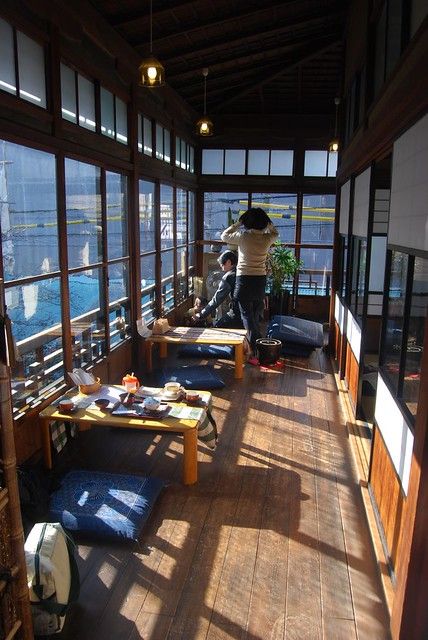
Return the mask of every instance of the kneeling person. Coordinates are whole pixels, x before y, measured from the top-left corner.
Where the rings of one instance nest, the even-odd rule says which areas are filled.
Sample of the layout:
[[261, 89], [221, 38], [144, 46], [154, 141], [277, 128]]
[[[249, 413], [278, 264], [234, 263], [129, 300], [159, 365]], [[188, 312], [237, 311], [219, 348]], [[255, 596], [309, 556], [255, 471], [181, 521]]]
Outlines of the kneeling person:
[[237, 253], [226, 249], [218, 258], [218, 262], [224, 274], [221, 279], [216, 292], [206, 306], [200, 312], [195, 314], [196, 320], [203, 320], [213, 313], [215, 309], [230, 296], [230, 308], [222, 317], [214, 322], [214, 327], [219, 328], [242, 328], [243, 326], [238, 303], [233, 299], [236, 279], [236, 275]]

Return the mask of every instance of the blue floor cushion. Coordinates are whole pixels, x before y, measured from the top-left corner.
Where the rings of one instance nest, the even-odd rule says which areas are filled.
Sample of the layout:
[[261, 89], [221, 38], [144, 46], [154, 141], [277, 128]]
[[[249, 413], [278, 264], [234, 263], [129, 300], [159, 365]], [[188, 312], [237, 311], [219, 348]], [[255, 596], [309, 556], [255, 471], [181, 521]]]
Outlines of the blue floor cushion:
[[315, 348], [322, 347], [324, 342], [323, 329], [322, 324], [316, 322], [290, 316], [275, 315], [271, 320], [267, 329], [267, 337], [280, 339], [283, 345], [284, 352], [292, 355], [309, 355], [310, 351]]
[[188, 344], [181, 347], [178, 351], [178, 355], [179, 357], [219, 358], [231, 358], [234, 354], [234, 347], [227, 345], [192, 344]]
[[79, 532], [92, 533], [109, 537], [119, 537], [132, 540], [137, 540], [142, 528], [149, 516], [153, 506], [165, 483], [158, 478], [116, 474], [93, 471], [78, 470], [70, 472], [64, 476], [59, 489], [52, 494], [50, 502], [50, 516], [55, 521], [59, 521], [66, 529]]
[[224, 382], [217, 374], [213, 367], [208, 365], [185, 365], [178, 367], [165, 367], [158, 372], [158, 383], [162, 386], [169, 381], [177, 381], [186, 389], [197, 389], [202, 390], [222, 388], [226, 385]]

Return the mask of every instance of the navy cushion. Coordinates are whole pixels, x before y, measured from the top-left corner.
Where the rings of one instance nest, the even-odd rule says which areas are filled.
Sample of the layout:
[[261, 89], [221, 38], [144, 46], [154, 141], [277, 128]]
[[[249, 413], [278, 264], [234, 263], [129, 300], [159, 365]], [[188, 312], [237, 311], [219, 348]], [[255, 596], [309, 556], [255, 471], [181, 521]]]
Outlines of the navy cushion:
[[67, 529], [72, 531], [96, 533], [109, 537], [119, 537], [132, 540], [137, 540], [143, 526], [148, 518], [154, 504], [165, 483], [158, 478], [116, 474], [92, 471], [79, 470], [69, 472], [62, 480], [60, 488], [52, 494], [50, 502], [50, 516], [54, 521], [58, 521]]
[[268, 326], [267, 333], [267, 337], [280, 339], [285, 347], [291, 344], [304, 346], [308, 348], [312, 348], [322, 347], [324, 342], [323, 329], [322, 324], [290, 316], [275, 315], [270, 322]]
[[178, 357], [184, 357], [215, 358], [231, 358], [234, 354], [234, 347], [227, 345], [192, 344], [188, 344], [181, 347], [178, 351]]
[[184, 365], [179, 367], [165, 367], [158, 372], [158, 384], [162, 386], [169, 381], [175, 381], [180, 383], [185, 389], [197, 389], [201, 390], [223, 388], [225, 385], [224, 381], [219, 377], [212, 366], [206, 365]]

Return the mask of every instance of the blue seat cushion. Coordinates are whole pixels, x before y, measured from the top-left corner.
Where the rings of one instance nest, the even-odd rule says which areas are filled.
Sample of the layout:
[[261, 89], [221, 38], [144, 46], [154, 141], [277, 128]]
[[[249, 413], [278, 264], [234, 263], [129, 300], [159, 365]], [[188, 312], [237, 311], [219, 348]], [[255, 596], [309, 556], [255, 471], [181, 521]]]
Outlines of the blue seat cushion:
[[158, 379], [158, 384], [162, 386], [169, 381], [175, 381], [180, 383], [185, 389], [196, 389], [203, 390], [221, 388], [225, 386], [224, 382], [217, 374], [213, 367], [208, 365], [184, 365], [179, 367], [165, 367], [160, 370], [157, 375]]
[[108, 537], [117, 537], [133, 540], [137, 540], [142, 528], [149, 516], [153, 506], [164, 485], [164, 481], [153, 477], [143, 477], [82, 470], [75, 470], [66, 474], [62, 480], [60, 488], [53, 493], [50, 500], [50, 517], [55, 521], [59, 521], [67, 530], [96, 534]]
[[267, 336], [270, 338], [276, 338], [281, 340], [285, 348], [290, 345], [297, 345], [311, 349], [322, 347], [324, 342], [323, 329], [322, 324], [290, 316], [274, 315], [267, 328]]
[[200, 344], [194, 343], [196, 344], [190, 344], [184, 345], [179, 349], [177, 354], [179, 357], [212, 358], [231, 358], [234, 354], [234, 347], [227, 345], [218, 345]]

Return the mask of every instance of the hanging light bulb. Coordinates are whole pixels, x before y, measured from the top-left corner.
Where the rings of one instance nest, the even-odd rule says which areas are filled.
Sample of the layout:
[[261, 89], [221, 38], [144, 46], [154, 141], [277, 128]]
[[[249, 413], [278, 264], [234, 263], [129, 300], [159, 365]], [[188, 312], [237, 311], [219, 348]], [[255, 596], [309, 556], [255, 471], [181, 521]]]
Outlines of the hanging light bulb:
[[340, 103], [340, 98], [336, 96], [334, 100], [336, 109], [335, 118], [335, 130], [334, 137], [329, 143], [329, 152], [337, 153], [339, 151], [340, 143], [337, 133], [338, 119], [338, 107]]
[[165, 82], [165, 71], [163, 65], [153, 56], [152, 49], [152, 0], [150, 0], [150, 53], [149, 57], [143, 60], [139, 66], [140, 78], [140, 84], [150, 88], [162, 86]]
[[198, 134], [205, 137], [213, 135], [213, 123], [210, 118], [206, 114], [206, 87], [208, 71], [208, 68], [204, 68], [202, 71], [202, 75], [204, 76], [204, 113], [203, 117], [198, 120], [196, 124], [196, 130]]

